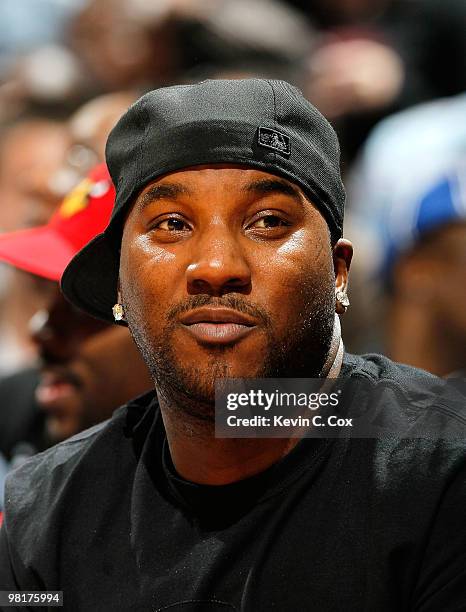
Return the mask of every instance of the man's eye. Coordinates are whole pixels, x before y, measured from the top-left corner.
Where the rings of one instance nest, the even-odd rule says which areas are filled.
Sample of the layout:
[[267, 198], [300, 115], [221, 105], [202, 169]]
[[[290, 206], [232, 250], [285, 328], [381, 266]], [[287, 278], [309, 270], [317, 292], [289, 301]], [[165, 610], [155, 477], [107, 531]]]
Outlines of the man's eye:
[[155, 229], [161, 229], [167, 231], [182, 231], [188, 228], [187, 224], [182, 220], [178, 218], [172, 217], [162, 221], [156, 225]]
[[258, 229], [269, 229], [288, 225], [288, 223], [281, 218], [275, 215], [265, 215], [259, 219], [254, 222], [251, 227]]

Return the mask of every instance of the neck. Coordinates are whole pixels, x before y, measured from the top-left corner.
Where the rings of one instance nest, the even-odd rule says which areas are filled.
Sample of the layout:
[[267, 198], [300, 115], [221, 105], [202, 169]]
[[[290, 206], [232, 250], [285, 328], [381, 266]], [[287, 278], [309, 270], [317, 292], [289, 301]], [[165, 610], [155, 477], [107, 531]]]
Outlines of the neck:
[[[266, 439], [262, 438], [246, 439], [224, 439], [214, 437], [214, 425], [179, 418], [184, 413], [171, 398], [163, 397], [159, 392], [159, 400], [171, 456], [177, 472], [185, 479], [199, 484], [222, 485], [238, 481], [262, 472], [288, 454], [299, 443], [300, 438]], [[321, 378], [336, 378], [340, 372], [343, 356], [343, 346], [339, 320], [336, 315], [331, 346], [321, 374]]]
[[331, 343], [328, 355], [321, 372], [321, 378], [337, 378], [340, 372], [343, 359], [344, 347], [341, 335], [341, 326], [339, 317], [335, 313], [333, 331]]

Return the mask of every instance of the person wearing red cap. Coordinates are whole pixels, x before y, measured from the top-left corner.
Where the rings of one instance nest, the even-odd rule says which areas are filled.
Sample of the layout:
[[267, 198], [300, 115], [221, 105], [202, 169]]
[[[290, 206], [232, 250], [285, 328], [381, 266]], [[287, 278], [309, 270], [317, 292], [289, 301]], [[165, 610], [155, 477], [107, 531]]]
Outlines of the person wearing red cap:
[[[115, 192], [106, 167], [103, 163], [92, 170], [84, 180], [69, 194], [47, 224], [39, 227], [14, 232], [0, 236], [0, 259], [35, 276], [40, 285], [45, 305], [31, 319], [31, 334], [38, 347], [41, 360], [40, 380], [35, 392], [35, 399], [45, 414], [46, 435], [43, 444], [48, 445], [60, 441], [110, 416], [114, 409], [132, 397], [150, 388], [150, 380], [145, 366], [130, 338], [128, 331], [98, 321], [74, 308], [61, 295], [58, 283], [67, 264], [79, 250], [107, 225], [113, 205]], [[21, 439], [2, 440], [6, 448], [0, 448], [10, 459], [12, 449]], [[8, 419], [14, 420], [15, 405], [2, 403], [2, 412], [8, 410]], [[125, 368], [118, 367], [122, 356], [127, 358]]]

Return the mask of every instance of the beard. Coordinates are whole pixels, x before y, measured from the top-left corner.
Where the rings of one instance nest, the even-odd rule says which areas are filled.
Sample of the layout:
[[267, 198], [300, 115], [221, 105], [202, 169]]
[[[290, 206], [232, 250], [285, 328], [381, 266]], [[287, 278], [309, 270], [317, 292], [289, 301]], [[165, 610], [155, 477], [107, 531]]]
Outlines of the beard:
[[244, 295], [232, 292], [219, 298], [204, 294], [191, 296], [171, 308], [166, 315], [167, 325], [157, 334], [147, 321], [127, 311], [127, 318], [131, 333], [153, 378], [160, 399], [170, 409], [182, 412], [183, 416], [199, 422], [214, 422], [215, 391], [216, 381], [220, 384], [223, 379], [238, 377], [237, 373], [233, 372], [229, 360], [229, 354], [235, 350], [234, 346], [209, 347], [208, 355], [202, 364], [186, 366], [176, 357], [172, 339], [178, 325], [177, 318], [181, 313], [204, 306], [227, 307], [254, 316], [261, 322], [266, 341], [262, 358], [257, 366], [250, 369], [244, 378], [316, 378], [320, 376], [331, 346], [335, 308], [333, 290], [334, 278], [321, 279], [318, 287], [303, 285], [297, 299], [300, 306], [294, 319], [280, 338], [275, 329], [271, 317], [263, 308], [246, 300]]

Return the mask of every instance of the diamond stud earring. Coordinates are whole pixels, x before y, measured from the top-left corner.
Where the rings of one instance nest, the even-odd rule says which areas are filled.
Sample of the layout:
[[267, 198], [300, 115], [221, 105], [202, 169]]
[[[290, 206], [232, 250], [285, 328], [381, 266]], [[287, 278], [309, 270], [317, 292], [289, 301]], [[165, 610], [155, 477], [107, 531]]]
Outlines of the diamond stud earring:
[[124, 311], [123, 307], [120, 303], [116, 303], [112, 308], [112, 310], [115, 321], [122, 321], [124, 318]]
[[346, 292], [342, 291], [337, 291], [336, 294], [336, 300], [343, 306], [345, 310], [350, 304], [350, 302]]

